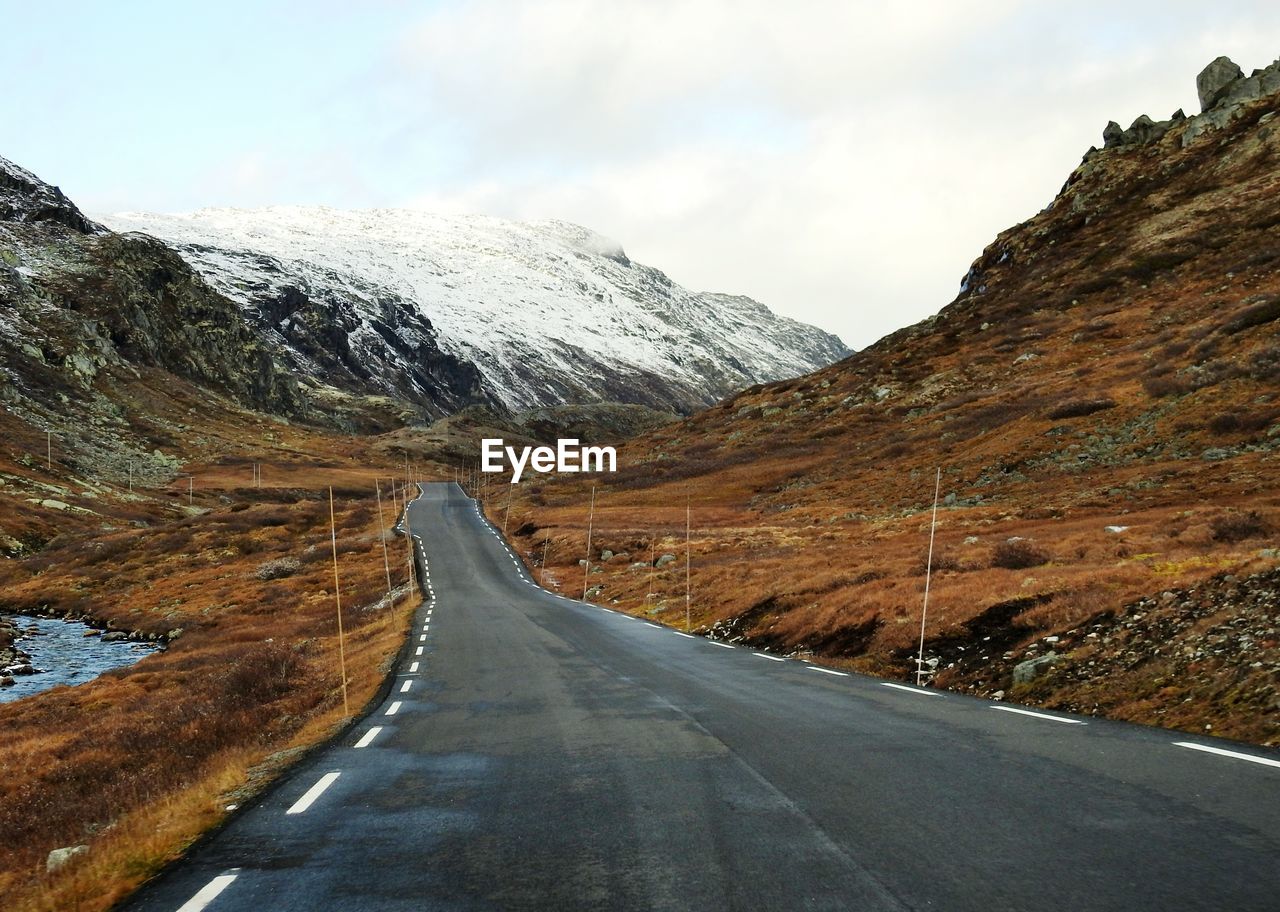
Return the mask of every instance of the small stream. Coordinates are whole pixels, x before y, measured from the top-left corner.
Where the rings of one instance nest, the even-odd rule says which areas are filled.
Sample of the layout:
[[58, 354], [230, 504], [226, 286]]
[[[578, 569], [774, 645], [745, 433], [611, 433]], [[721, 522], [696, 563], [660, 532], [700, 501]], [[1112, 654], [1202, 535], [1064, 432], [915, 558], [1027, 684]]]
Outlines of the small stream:
[[0, 687], [0, 703], [12, 702], [59, 685], [73, 686], [92, 680], [108, 670], [131, 665], [158, 649], [154, 644], [128, 641], [104, 642], [100, 636], [84, 636], [88, 627], [83, 623], [20, 615], [6, 615], [5, 619], [15, 624], [21, 634], [13, 646], [30, 656], [30, 662], [40, 673], [13, 675], [13, 686]]

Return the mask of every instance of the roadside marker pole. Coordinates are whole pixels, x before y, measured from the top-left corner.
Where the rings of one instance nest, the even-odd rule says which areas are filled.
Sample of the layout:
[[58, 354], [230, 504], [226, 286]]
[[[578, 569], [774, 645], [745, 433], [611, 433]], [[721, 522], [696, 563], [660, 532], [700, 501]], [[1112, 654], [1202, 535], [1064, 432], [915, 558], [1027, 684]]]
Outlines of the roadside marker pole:
[[46, 431], [47, 455], [47, 470], [51, 472], [52, 471], [51, 444], [51, 431]]
[[690, 632], [691, 624], [690, 572], [691, 538], [691, 516], [689, 498], [687, 493], [686, 498], [686, 610], [686, 632]]
[[416, 586], [416, 571], [414, 557], [414, 543], [409, 508], [410, 501], [408, 497], [407, 488], [404, 492], [404, 511], [406, 534], [406, 541], [408, 553], [409, 575], [409, 580], [412, 591]]
[[593, 484], [591, 495], [588, 528], [586, 542], [586, 557], [584, 569], [583, 594], [582, 600], [586, 602], [590, 570], [590, 558], [594, 511], [595, 487]]
[[646, 603], [650, 596], [656, 596], [653, 585], [656, 555], [656, 536], [651, 535], [651, 558], [648, 579], [648, 591], [646, 595]]
[[337, 609], [337, 624], [339, 640], [340, 660], [344, 713], [344, 717], [349, 717], [348, 688], [345, 660], [345, 641], [342, 617], [336, 536], [336, 521], [334, 512], [333, 491], [330, 485], [329, 494], [331, 521], [331, 534], [335, 587], [335, 597]]
[[939, 466], [936, 473], [935, 484], [935, 495], [933, 507], [926, 571], [926, 582], [922, 612], [919, 650], [917, 660], [916, 685], [921, 687], [924, 671], [923, 653], [925, 638], [925, 628], [931, 579], [931, 567], [936, 527], [941, 468]]
[[540, 567], [539, 582], [540, 585], [545, 585], [545, 575], [547, 555], [549, 544], [549, 533], [548, 531], [544, 539], [544, 546], [542, 558], [542, 562]]
[[512, 500], [514, 494], [514, 490], [508, 491], [508, 498], [504, 514], [503, 531], [504, 538], [507, 535], [508, 523]]
[[193, 476], [188, 474], [189, 488], [189, 506], [193, 504]]
[[389, 566], [389, 559], [386, 541], [387, 531], [385, 527], [380, 490], [380, 480], [375, 477], [375, 483], [379, 520], [380, 537], [382, 544], [382, 548], [388, 593], [389, 608], [394, 608], [394, 598]]

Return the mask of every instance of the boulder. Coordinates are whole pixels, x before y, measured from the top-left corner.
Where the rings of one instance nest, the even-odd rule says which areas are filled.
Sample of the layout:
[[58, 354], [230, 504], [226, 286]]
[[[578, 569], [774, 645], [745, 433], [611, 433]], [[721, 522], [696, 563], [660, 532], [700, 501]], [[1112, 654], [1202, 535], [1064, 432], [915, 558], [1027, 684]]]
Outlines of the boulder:
[[601, 562], [607, 562], [611, 560], [614, 556], [614, 552], [609, 549], [603, 549], [600, 554], [600, 558]]
[[1103, 147], [1107, 149], [1113, 148], [1122, 144], [1124, 136], [1124, 130], [1116, 121], [1109, 121], [1103, 131]]
[[125, 631], [117, 631], [109, 631], [101, 637], [101, 642], [116, 642], [127, 641], [130, 637], [129, 633]]
[[1056, 663], [1058, 659], [1057, 653], [1050, 652], [1042, 656], [1027, 660], [1016, 665], [1012, 671], [1013, 684], [1019, 684], [1029, 683], [1040, 676]]
[[676, 556], [672, 554], [667, 553], [662, 555], [656, 560], [655, 565], [656, 567], [661, 568], [673, 563], [677, 560]]
[[1209, 110], [1224, 96], [1235, 81], [1243, 78], [1244, 74], [1240, 67], [1226, 56], [1220, 56], [1205, 67], [1197, 77], [1196, 82], [1197, 90], [1202, 112]]
[[46, 870], [51, 873], [61, 868], [76, 858], [89, 853], [89, 846], [83, 844], [74, 846], [60, 848], [52, 850], [47, 857], [46, 864]]

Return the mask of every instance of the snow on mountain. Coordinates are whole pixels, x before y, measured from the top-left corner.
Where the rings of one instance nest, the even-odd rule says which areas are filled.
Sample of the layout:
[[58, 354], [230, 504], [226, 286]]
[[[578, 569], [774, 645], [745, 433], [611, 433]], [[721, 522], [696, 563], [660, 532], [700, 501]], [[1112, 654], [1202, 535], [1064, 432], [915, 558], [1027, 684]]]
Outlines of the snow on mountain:
[[100, 218], [111, 230], [144, 232], [171, 243], [216, 288], [240, 304], [293, 359], [294, 367], [327, 384], [372, 387], [422, 403], [450, 407], [474, 400], [518, 410], [567, 402], [626, 401], [682, 411], [698, 408], [754, 383], [807, 373], [850, 353], [837, 337], [774, 313], [751, 298], [690, 292], [656, 269], [631, 262], [619, 244], [582, 227], [558, 221], [524, 223], [480, 216], [447, 216], [419, 211], [275, 207], [255, 210], [207, 209], [176, 215], [125, 213]]

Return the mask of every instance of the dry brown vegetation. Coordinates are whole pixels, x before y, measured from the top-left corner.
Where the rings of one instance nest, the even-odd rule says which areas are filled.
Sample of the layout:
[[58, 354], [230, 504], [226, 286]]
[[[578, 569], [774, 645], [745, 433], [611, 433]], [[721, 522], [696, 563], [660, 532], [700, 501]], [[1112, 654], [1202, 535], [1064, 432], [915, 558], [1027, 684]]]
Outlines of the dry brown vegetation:
[[[598, 484], [590, 584], [603, 602], [684, 624], [684, 505], [688, 496], [693, 510], [693, 622], [705, 630], [887, 676], [908, 676], [920, 621], [935, 466], [942, 466], [942, 495], [926, 652], [941, 656], [959, 645], [1017, 655], [1042, 637], [1120, 614], [1137, 598], [1225, 573], [1248, 575], [1276, 565], [1274, 530], [1280, 527], [1280, 323], [1274, 303], [1280, 291], [1280, 133], [1259, 121], [1278, 110], [1275, 98], [1260, 102], [1214, 138], [1181, 150], [1174, 135], [1159, 145], [1103, 152], [1081, 166], [1051, 207], [999, 237], [974, 265], [966, 291], [938, 315], [813, 375], [750, 389], [682, 423], [652, 432], [623, 447], [616, 476], [519, 485], [511, 526], [534, 567], [550, 536], [549, 579], [580, 595], [589, 484]], [[1257, 648], [1205, 667], [1218, 688], [1169, 680], [1154, 698], [1126, 703], [1125, 684], [1094, 704], [1114, 715], [1280, 744], [1280, 709], [1266, 702], [1216, 698], [1217, 693], [1276, 693], [1280, 644], [1264, 636]], [[1009, 683], [973, 667], [947, 683], [993, 692]], [[505, 493], [496, 487], [489, 513], [500, 521]], [[650, 550], [678, 558], [651, 572]], [[600, 564], [602, 548], [627, 555]]]
[[[407, 595], [389, 610], [381, 539], [395, 519], [385, 479], [398, 471], [364, 466], [356, 442], [238, 414], [235, 421], [203, 427], [204, 442], [219, 441], [182, 467], [199, 479], [189, 507], [185, 477], [128, 493], [115, 484], [90, 500], [94, 512], [34, 517], [45, 546], [31, 557], [0, 564], [0, 605], [4, 610], [86, 618], [96, 625], [172, 639], [163, 651], [76, 688], [59, 687], [0, 707], [0, 843], [4, 848], [0, 887], [6, 910], [104, 909], [125, 895], [282, 770], [300, 751], [337, 731], [344, 721], [337, 643], [328, 489], [334, 492], [351, 708], [357, 712], [374, 695], [402, 643], [412, 608]], [[53, 847], [90, 844], [90, 854], [53, 874], [44, 872], [44, 858]], [[400, 587], [408, 576], [408, 548], [402, 537], [389, 540], [393, 583]], [[382, 476], [384, 521], [380, 526], [373, 480]], [[283, 438], [275, 447], [252, 444], [266, 430]], [[10, 519], [21, 513], [20, 500], [0, 497]], [[263, 486], [251, 487], [253, 461], [263, 462]], [[43, 468], [13, 460], [24, 471], [37, 475]]]

